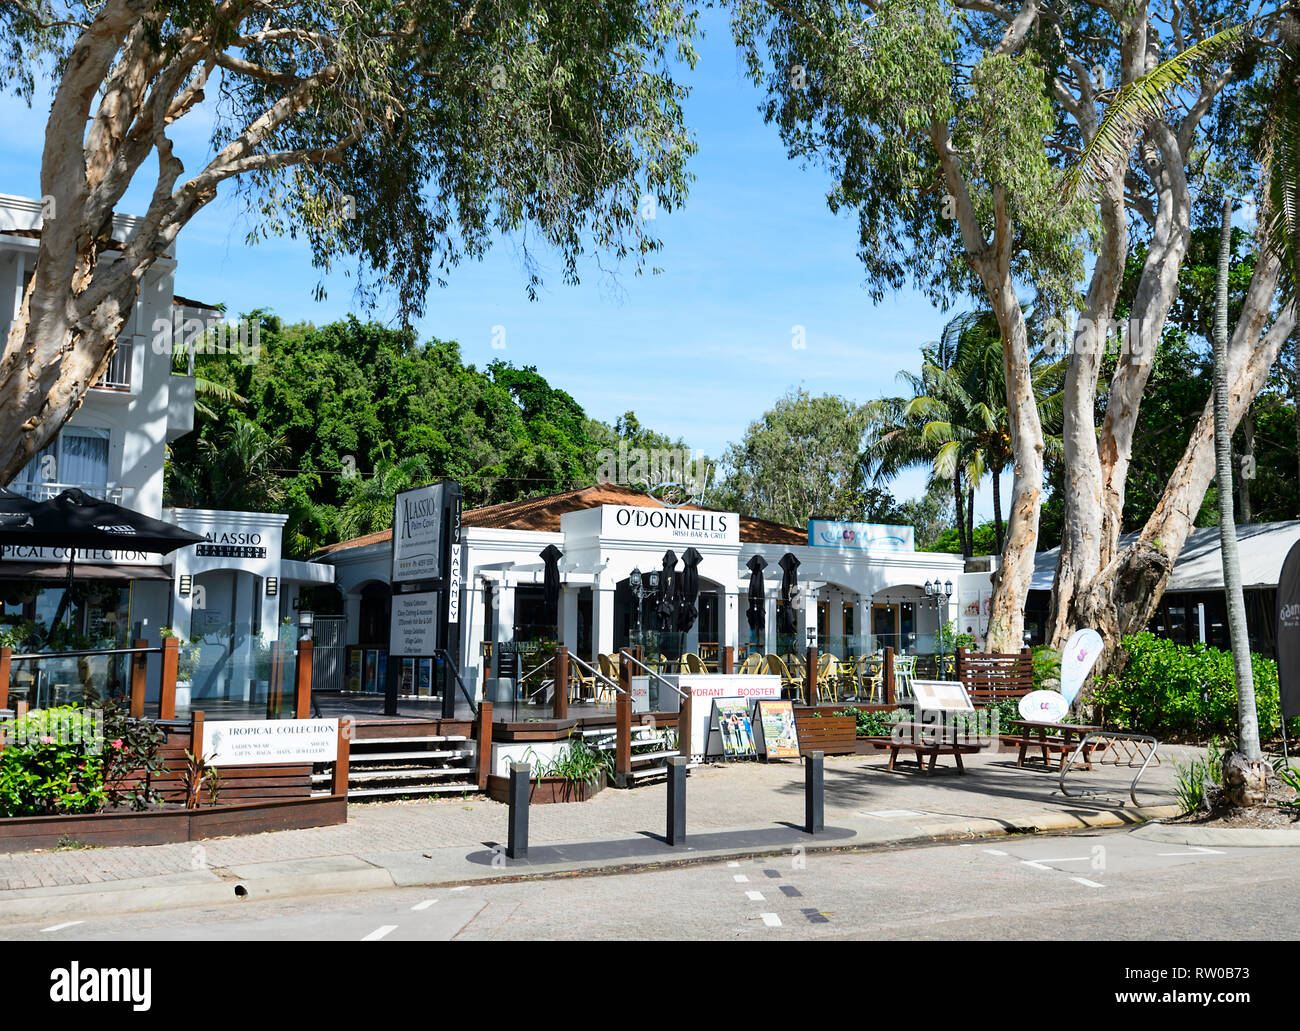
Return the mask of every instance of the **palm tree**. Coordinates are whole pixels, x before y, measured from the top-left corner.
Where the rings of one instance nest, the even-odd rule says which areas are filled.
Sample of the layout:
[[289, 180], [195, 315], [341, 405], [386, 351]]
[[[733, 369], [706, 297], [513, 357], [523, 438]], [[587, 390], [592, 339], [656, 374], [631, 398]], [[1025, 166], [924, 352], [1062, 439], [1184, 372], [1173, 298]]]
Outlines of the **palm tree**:
[[[1227, 28], [1166, 61], [1123, 88], [1106, 113], [1101, 126], [1065, 182], [1068, 190], [1075, 191], [1104, 177], [1117, 161], [1127, 160], [1127, 134], [1140, 126], [1149, 113], [1160, 111], [1194, 73], [1245, 44], [1276, 65], [1272, 104], [1262, 139], [1260, 159], [1266, 175], [1264, 193], [1267, 215], [1261, 222], [1263, 245], [1277, 256], [1285, 273], [1279, 281], [1283, 304], [1295, 299], [1300, 282], [1300, 54], [1296, 53], [1299, 26], [1294, 11], [1284, 11], [1280, 19], [1252, 19]], [[1238, 699], [1239, 747], [1249, 761], [1261, 759], [1253, 679], [1240, 574], [1233, 506], [1231, 447], [1227, 392], [1227, 295], [1233, 198], [1223, 197], [1222, 234], [1216, 285], [1216, 305], [1213, 331], [1215, 444], [1222, 561]]]
[[391, 526], [396, 495], [400, 492], [430, 481], [434, 477], [424, 457], [413, 456], [397, 460], [391, 459], [381, 451], [372, 476], [351, 481], [351, 488], [339, 514], [339, 529], [345, 539], [381, 531]]
[[[930, 465], [933, 480], [951, 482], [961, 550], [968, 558], [973, 550], [974, 496], [987, 474], [992, 477], [996, 549], [1001, 552], [1005, 529], [1001, 511], [1000, 476], [1013, 461], [1002, 343], [996, 320], [990, 311], [965, 312], [949, 322], [937, 344], [923, 349], [924, 360], [920, 374], [902, 373], [901, 378], [911, 387], [911, 398], [884, 398], [867, 406], [874, 430], [866, 459], [874, 476], [890, 478], [904, 467]], [[1048, 454], [1060, 451], [1059, 427], [1064, 363], [1043, 349], [1031, 358], [1032, 377]]]

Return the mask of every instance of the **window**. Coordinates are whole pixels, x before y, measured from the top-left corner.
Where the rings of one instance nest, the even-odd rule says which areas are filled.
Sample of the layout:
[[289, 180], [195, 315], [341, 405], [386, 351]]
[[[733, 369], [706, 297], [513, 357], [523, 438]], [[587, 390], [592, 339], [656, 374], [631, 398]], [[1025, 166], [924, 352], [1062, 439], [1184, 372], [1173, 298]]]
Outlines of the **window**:
[[31, 497], [44, 498], [68, 487], [78, 487], [92, 494], [102, 495], [108, 483], [109, 429], [70, 427], [64, 429], [56, 440], [36, 455], [15, 478], [14, 489]]

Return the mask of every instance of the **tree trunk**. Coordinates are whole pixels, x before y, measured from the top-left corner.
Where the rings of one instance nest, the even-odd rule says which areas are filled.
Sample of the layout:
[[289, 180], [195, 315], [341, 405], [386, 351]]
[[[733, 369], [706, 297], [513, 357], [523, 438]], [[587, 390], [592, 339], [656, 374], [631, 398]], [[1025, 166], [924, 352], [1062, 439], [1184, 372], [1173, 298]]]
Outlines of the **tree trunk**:
[[1000, 487], [1000, 481], [1001, 469], [993, 471], [992, 479], [992, 488], [995, 534], [995, 549], [1000, 555], [1004, 542], [1004, 527], [1001, 510]]
[[1249, 760], [1261, 758], [1254, 688], [1234, 514], [1231, 445], [1232, 431], [1229, 424], [1227, 333], [1228, 278], [1231, 255], [1231, 227], [1232, 201], [1226, 197], [1223, 202], [1221, 237], [1216, 283], [1216, 301], [1213, 332], [1214, 358], [1214, 428], [1221, 554], [1228, 621], [1238, 695], [1239, 748]]
[[1254, 475], [1255, 447], [1255, 428], [1253, 410], [1248, 409], [1242, 420], [1241, 426], [1245, 446], [1239, 486], [1239, 492], [1242, 523], [1249, 524], [1253, 522], [1253, 512], [1250, 485]]
[[974, 521], [975, 493], [973, 485], [968, 484], [967, 489], [967, 506], [966, 510], [967, 526], [967, 540], [970, 551], [968, 557], [973, 556], [975, 546], [974, 529]]
[[971, 554], [966, 533], [966, 527], [964, 511], [964, 501], [960, 470], [954, 473], [953, 483], [954, 487], [955, 521], [958, 533], [960, 547], [963, 558], [970, 558]]

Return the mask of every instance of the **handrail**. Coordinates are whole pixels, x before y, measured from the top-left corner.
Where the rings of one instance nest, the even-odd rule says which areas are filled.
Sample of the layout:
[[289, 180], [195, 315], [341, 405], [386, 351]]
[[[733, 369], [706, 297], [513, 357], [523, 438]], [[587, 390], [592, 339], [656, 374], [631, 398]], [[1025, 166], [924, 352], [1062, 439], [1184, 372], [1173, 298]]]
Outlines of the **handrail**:
[[620, 655], [629, 659], [638, 666], [640, 666], [648, 675], [653, 677], [677, 693], [680, 699], [687, 699], [687, 694], [643, 663], [635, 658], [630, 652], [623, 650]]
[[614, 688], [621, 693], [625, 693], [621, 685], [587, 663], [575, 654], [571, 653], [569, 657], [571, 661], [575, 662], [578, 666], [605, 684]]
[[478, 716], [480, 709], [466, 688], [460, 674], [459, 667], [445, 648], [438, 648], [435, 654], [442, 657], [444, 661], [450, 668], [460, 689], [471, 709]]
[[42, 659], [50, 659], [107, 655], [160, 653], [162, 649], [160, 645], [141, 648], [128, 648], [77, 650], [73, 651], [18, 654], [10, 654], [10, 661], [18, 661]]
[[516, 683], [521, 684], [527, 679], [535, 673], [541, 670], [554, 661], [556, 656], [552, 655], [519, 678]]

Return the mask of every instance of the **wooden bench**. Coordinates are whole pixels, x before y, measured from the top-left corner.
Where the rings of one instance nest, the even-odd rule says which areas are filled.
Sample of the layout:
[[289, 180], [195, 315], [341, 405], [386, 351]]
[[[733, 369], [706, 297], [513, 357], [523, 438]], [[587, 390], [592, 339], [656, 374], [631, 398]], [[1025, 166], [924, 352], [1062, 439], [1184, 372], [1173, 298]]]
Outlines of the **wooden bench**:
[[972, 703], [978, 706], [993, 705], [1004, 699], [1022, 697], [1034, 690], [1032, 650], [1025, 648], [1018, 653], [987, 653], [973, 652], [965, 648], [957, 648], [956, 678], [965, 685]]

